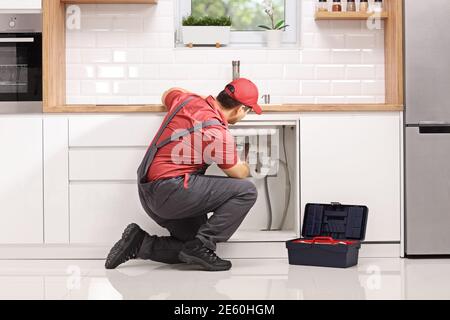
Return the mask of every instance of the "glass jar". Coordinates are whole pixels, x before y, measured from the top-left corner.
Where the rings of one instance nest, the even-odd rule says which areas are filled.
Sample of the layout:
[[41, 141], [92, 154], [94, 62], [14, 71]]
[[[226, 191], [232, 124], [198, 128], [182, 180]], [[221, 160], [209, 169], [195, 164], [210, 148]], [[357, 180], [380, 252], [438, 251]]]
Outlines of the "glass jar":
[[347, 11], [350, 12], [355, 12], [356, 10], [356, 5], [355, 0], [348, 0], [347, 3]]
[[328, 10], [328, 4], [327, 0], [318, 0], [316, 11], [319, 12], [327, 12]]
[[372, 6], [372, 9], [369, 11], [376, 13], [381, 13], [383, 10], [383, 0], [375, 0]]
[[369, 9], [369, 7], [368, 0], [361, 0], [360, 3], [360, 7], [359, 11], [365, 13], [367, 13]]
[[341, 12], [342, 10], [341, 0], [333, 0], [333, 4], [332, 9], [333, 12]]

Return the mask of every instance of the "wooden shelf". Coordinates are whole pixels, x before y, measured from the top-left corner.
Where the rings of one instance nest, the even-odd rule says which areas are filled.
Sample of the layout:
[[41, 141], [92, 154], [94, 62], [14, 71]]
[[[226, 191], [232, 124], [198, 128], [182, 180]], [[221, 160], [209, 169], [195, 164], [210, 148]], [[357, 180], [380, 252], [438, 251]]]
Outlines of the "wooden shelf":
[[157, 0], [59, 0], [63, 3], [68, 4], [155, 4], [159, 1]]
[[[264, 113], [284, 112], [378, 112], [396, 112], [403, 111], [403, 106], [399, 104], [286, 104], [274, 105], [263, 105], [262, 108]], [[165, 107], [156, 104], [152, 105], [147, 105], [66, 105], [54, 107], [48, 109], [44, 109], [44, 112], [53, 113], [157, 113], [166, 112]]]
[[[351, 12], [350, 12], [316, 12], [315, 17], [316, 20], [366, 20], [375, 15], [374, 13]], [[387, 12], [383, 12], [380, 14], [378, 14], [381, 19], [386, 19], [388, 18], [388, 14]]]

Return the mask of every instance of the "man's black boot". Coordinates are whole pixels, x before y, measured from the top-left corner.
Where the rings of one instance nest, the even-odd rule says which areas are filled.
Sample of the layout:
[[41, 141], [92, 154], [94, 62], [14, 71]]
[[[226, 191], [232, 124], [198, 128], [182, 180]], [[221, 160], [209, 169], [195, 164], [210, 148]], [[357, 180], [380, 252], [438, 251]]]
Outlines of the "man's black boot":
[[204, 246], [202, 242], [198, 239], [196, 239], [186, 243], [179, 254], [179, 259], [184, 262], [190, 264], [194, 264], [201, 265], [205, 270], [210, 271], [225, 271], [230, 269], [232, 265], [230, 261], [224, 260], [218, 257], [213, 250], [211, 250]]
[[105, 269], [114, 269], [121, 264], [131, 259], [135, 259], [145, 236], [145, 231], [142, 230], [138, 225], [133, 223], [127, 226], [122, 235], [122, 237], [113, 247], [110, 251], [107, 257], [105, 264]]

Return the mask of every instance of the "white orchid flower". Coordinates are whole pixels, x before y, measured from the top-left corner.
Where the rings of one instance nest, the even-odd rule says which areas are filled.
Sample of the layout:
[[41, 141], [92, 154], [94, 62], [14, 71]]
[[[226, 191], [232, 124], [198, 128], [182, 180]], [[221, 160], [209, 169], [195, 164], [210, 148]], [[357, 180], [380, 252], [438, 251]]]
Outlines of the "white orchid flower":
[[272, 0], [265, 0], [263, 1], [264, 11], [269, 15], [273, 15], [273, 4]]

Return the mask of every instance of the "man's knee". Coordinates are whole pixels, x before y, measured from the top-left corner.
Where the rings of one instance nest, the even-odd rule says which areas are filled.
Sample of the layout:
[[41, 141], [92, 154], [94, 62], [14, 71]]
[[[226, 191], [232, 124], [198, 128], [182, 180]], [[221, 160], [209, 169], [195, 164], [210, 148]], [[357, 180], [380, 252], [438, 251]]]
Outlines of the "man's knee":
[[241, 186], [241, 191], [243, 195], [248, 201], [252, 203], [252, 205], [255, 203], [258, 196], [258, 191], [254, 183], [249, 180], [240, 180]]

